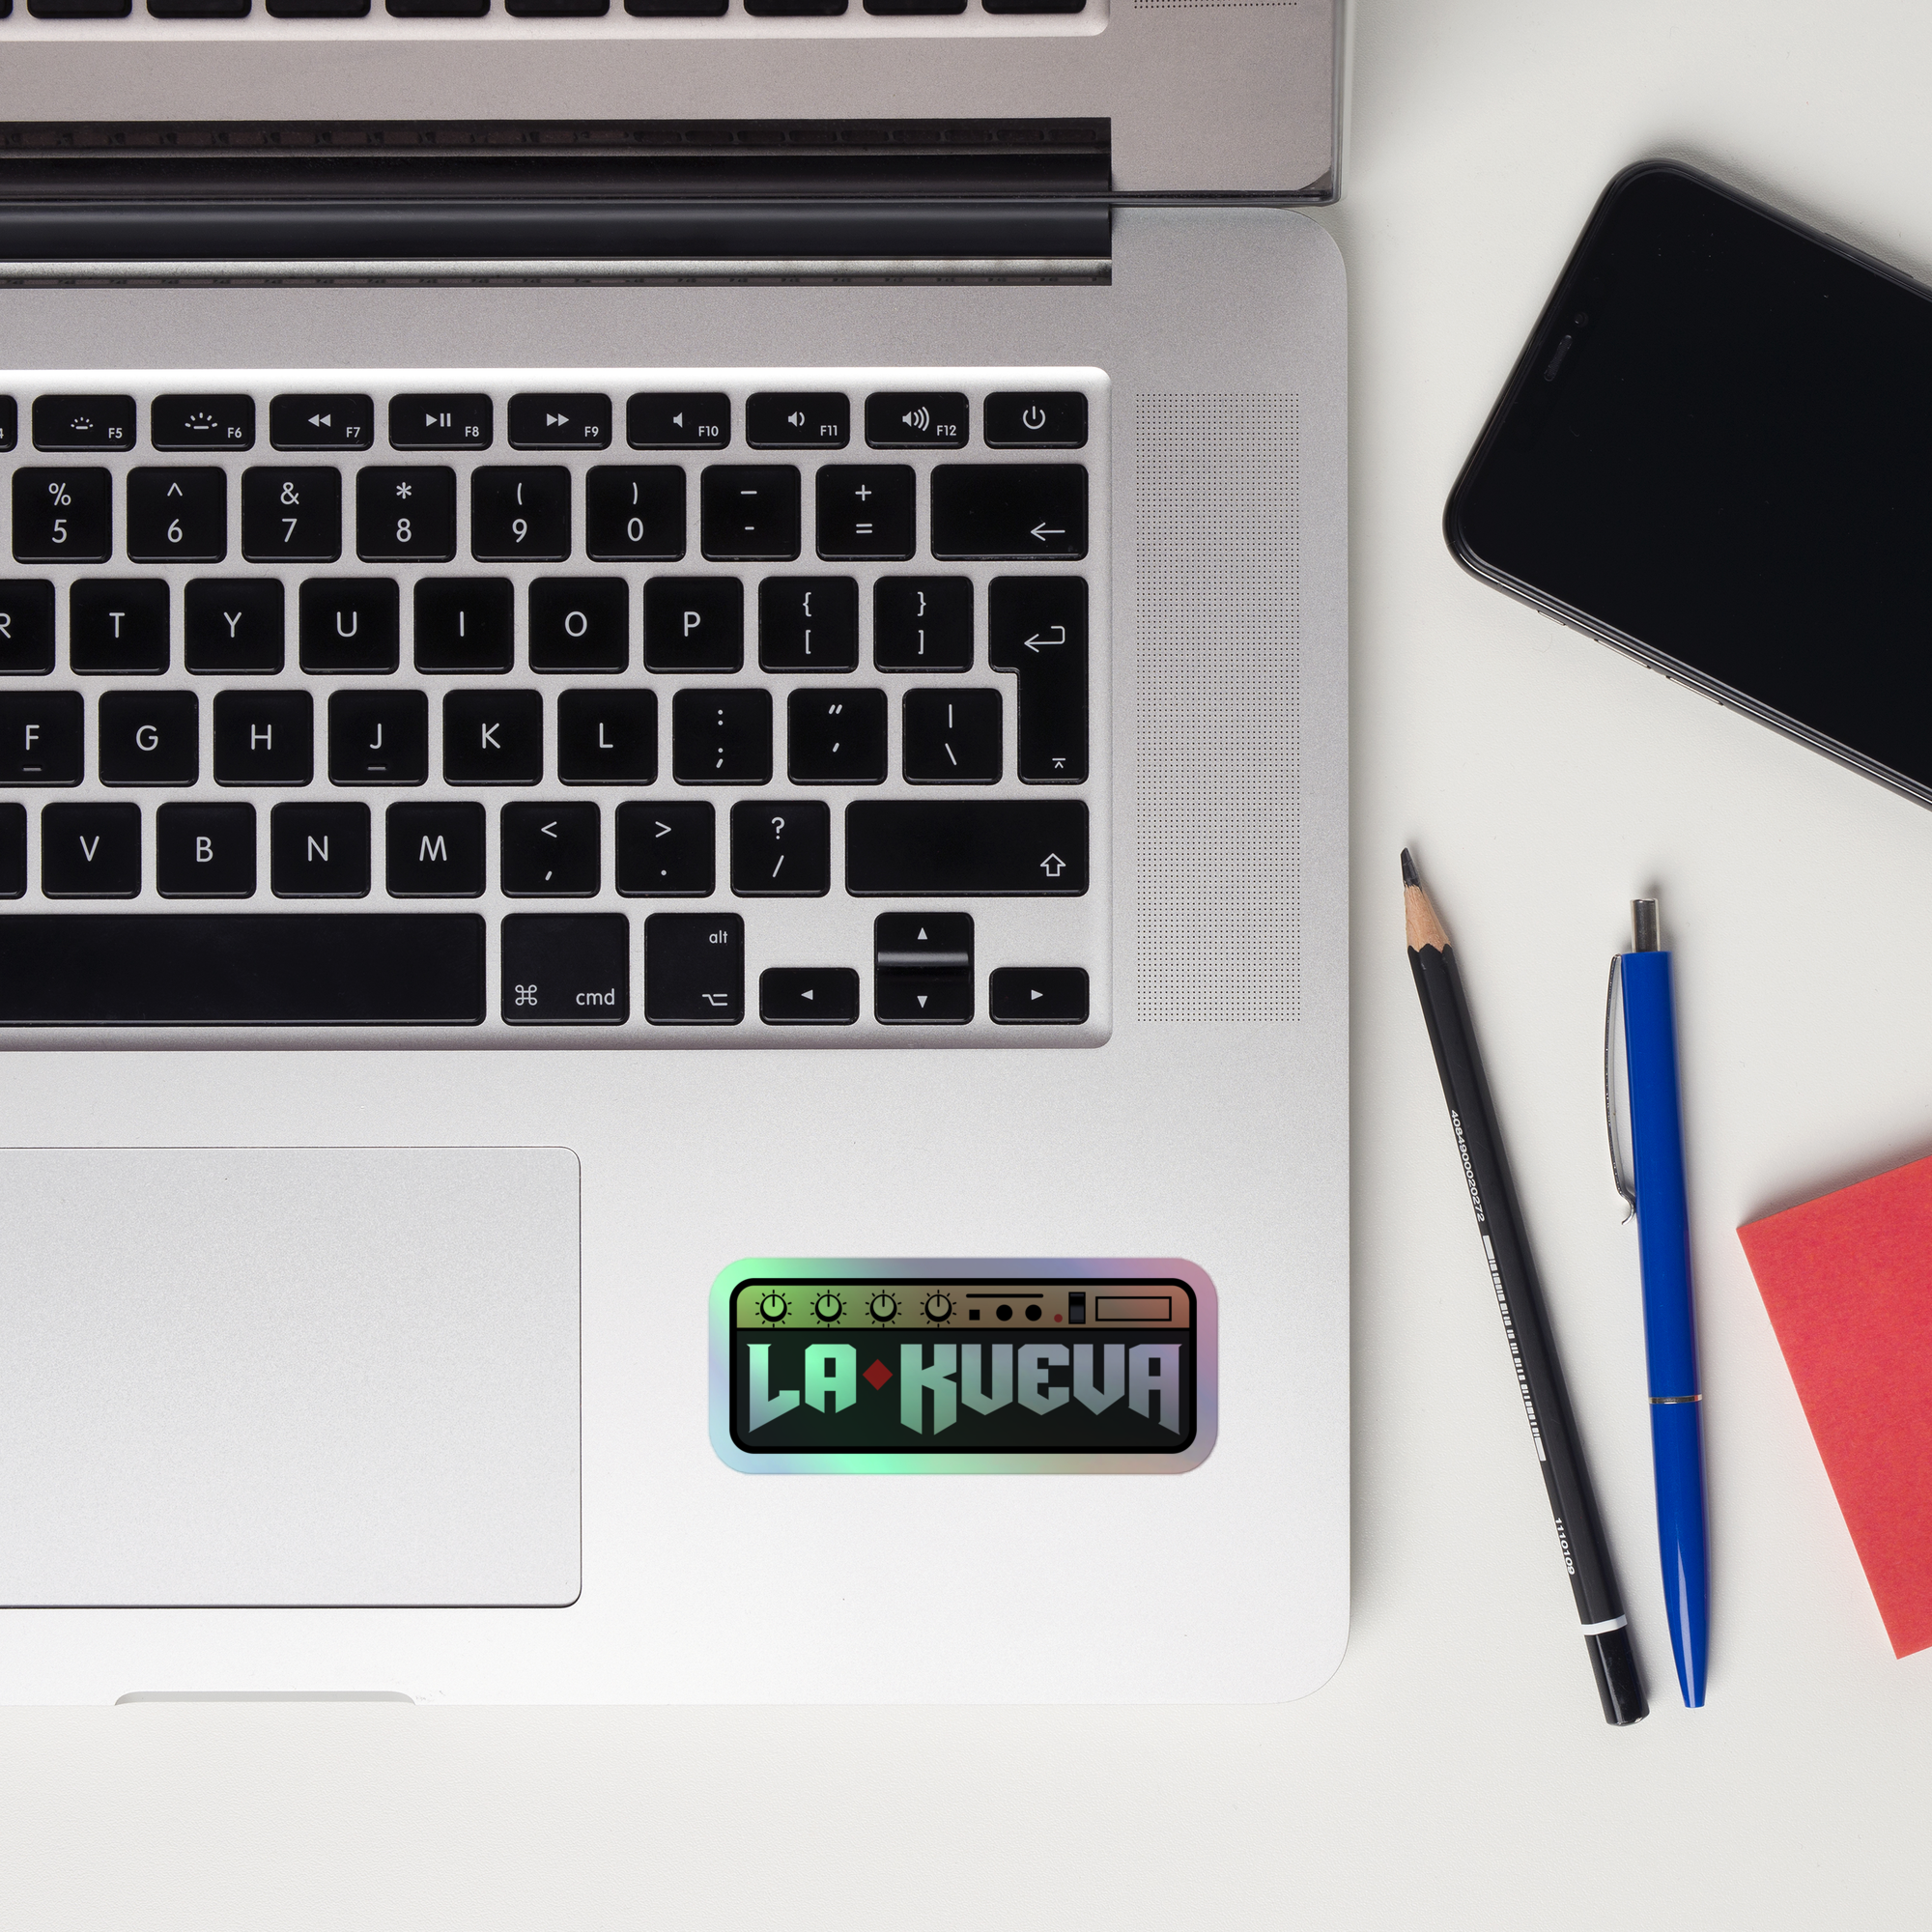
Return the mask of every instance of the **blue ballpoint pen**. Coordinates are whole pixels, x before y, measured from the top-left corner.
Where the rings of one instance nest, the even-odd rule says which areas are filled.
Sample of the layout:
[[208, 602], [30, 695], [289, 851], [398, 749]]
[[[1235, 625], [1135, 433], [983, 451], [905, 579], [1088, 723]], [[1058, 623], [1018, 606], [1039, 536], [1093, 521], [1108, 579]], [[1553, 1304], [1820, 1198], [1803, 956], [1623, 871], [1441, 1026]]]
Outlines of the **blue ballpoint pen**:
[[1705, 1700], [1707, 1628], [1707, 1538], [1701, 1435], [1701, 1404], [1694, 1326], [1670, 953], [1660, 947], [1657, 901], [1634, 901], [1634, 950], [1620, 956], [1635, 1208], [1637, 1216], [1658, 1519], [1664, 1594], [1680, 1688], [1686, 1707], [1700, 1708]]

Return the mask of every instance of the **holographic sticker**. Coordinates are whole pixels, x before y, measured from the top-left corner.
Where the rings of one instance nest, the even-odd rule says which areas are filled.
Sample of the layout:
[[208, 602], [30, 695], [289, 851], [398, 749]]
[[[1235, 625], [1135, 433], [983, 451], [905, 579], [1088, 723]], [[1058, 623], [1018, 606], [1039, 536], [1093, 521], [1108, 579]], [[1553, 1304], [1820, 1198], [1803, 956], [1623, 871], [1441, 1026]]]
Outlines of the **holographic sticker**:
[[1169, 1260], [953, 1261], [754, 1260], [725, 1268], [711, 1291], [711, 1435], [718, 1454], [730, 1467], [752, 1473], [1177, 1473], [1195, 1467], [1210, 1453], [1215, 1434], [1216, 1297], [1211, 1281], [1194, 1264]]

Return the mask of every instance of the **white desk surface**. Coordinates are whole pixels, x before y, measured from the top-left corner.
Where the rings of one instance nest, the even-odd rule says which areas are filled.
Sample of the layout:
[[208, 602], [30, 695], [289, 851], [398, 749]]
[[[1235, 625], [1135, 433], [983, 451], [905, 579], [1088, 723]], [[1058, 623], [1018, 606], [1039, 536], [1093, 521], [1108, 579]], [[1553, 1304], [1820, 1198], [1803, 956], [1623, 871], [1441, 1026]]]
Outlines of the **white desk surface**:
[[[1893, 1662], [1732, 1230], [1758, 1213], [1932, 1149], [1932, 1005], [1924, 986], [1932, 815], [1511, 604], [1458, 572], [1438, 534], [1445, 492], [1597, 192], [1626, 161], [1663, 153], [1701, 162], [1932, 276], [1932, 11], [1913, 0], [1360, 1], [1350, 197], [1331, 214], [1352, 287], [1355, 1005], [1355, 1579], [1351, 1650], [1332, 1684], [1298, 1706], [1212, 1710], [516, 1712], [280, 1706], [0, 1713], [9, 1920], [44, 1926], [886, 1927], [1589, 1927], [1923, 1923], [1932, 1756], [1932, 1654]], [[1634, 893], [1658, 891], [1677, 958], [1715, 1534], [1710, 1707], [1677, 1709], [1656, 1572], [1634, 1240], [1609, 1193], [1599, 1094], [1602, 984]], [[1656, 1702], [1646, 1724], [1615, 1734], [1599, 1718], [1403, 953], [1396, 854], [1411, 840], [1459, 946]]]

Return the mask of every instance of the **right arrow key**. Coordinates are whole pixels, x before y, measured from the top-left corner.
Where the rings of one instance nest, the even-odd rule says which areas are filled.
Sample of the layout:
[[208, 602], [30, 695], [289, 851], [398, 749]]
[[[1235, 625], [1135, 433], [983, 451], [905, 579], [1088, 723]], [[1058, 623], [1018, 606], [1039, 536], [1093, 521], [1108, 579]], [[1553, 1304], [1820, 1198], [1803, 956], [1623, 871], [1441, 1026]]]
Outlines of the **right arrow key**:
[[1090, 1012], [1089, 976], [1083, 968], [1060, 967], [1056, 968], [1000, 968], [989, 977], [988, 1009], [990, 1018], [997, 1024], [1075, 1025], [1086, 1023]]
[[1082, 559], [1088, 554], [1088, 477], [1085, 466], [1076, 464], [942, 464], [933, 469], [931, 484], [931, 554], [944, 559]]

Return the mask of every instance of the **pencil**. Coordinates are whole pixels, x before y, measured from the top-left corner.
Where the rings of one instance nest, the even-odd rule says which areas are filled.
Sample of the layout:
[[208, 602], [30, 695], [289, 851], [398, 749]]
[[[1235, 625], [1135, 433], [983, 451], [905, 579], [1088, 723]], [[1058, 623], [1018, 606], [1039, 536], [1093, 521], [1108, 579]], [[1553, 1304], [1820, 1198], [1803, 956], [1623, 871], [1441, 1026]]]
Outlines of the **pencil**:
[[1406, 848], [1402, 858], [1408, 956], [1441, 1080], [1463, 1167], [1605, 1719], [1615, 1726], [1634, 1723], [1648, 1713], [1613, 1568], [1544, 1301], [1524, 1232], [1453, 949]]

